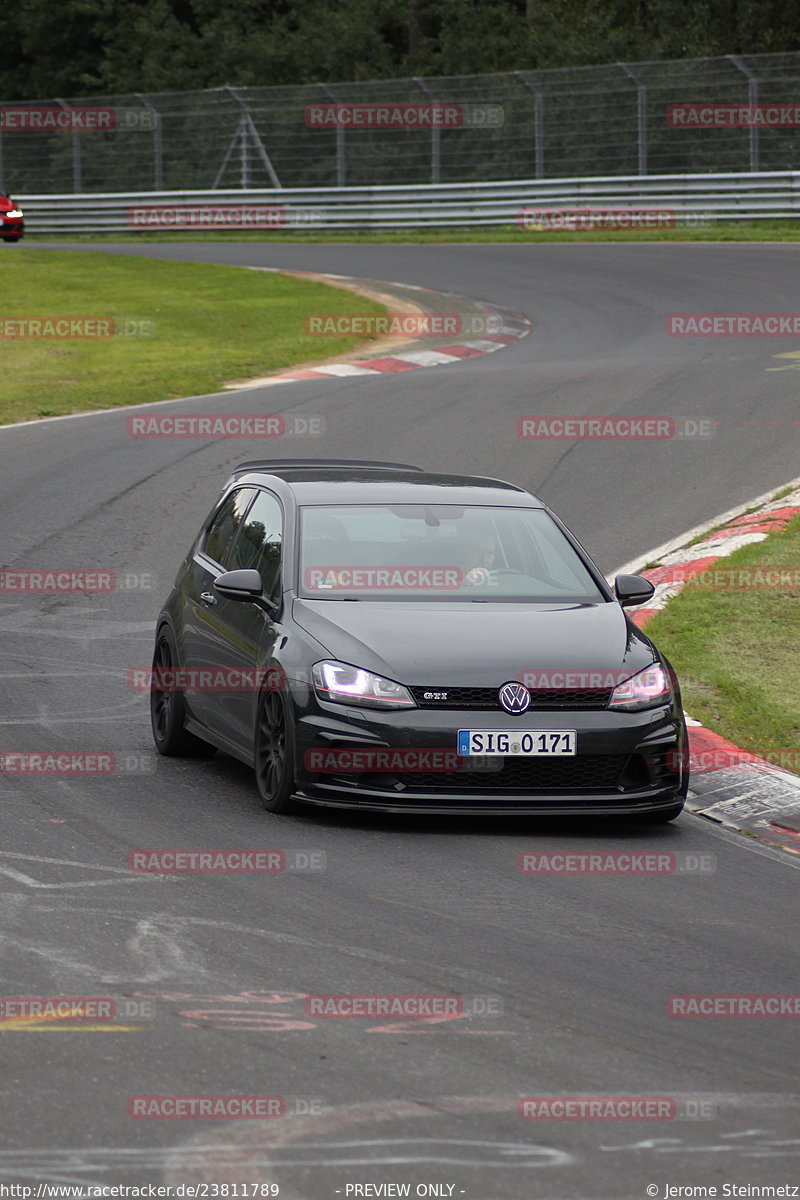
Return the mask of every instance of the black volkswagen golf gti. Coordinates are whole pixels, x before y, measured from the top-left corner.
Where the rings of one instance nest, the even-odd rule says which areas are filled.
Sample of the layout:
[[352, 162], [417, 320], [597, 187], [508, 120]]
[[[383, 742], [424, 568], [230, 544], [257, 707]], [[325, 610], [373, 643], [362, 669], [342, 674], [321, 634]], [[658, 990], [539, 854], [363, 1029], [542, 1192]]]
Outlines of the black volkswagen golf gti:
[[613, 590], [576, 539], [540, 500], [511, 483], [485, 478], [428, 473], [400, 464], [332, 460], [247, 462], [237, 467], [182, 564], [158, 621], [151, 685], [152, 726], [157, 749], [165, 755], [201, 755], [219, 749], [253, 766], [262, 803], [271, 812], [289, 812], [297, 802], [394, 812], [633, 816], [652, 822], [670, 821], [680, 813], [687, 791], [686, 732], [677, 681], [669, 663], [622, 610], [650, 599], [653, 585], [638, 576], [618, 576]]

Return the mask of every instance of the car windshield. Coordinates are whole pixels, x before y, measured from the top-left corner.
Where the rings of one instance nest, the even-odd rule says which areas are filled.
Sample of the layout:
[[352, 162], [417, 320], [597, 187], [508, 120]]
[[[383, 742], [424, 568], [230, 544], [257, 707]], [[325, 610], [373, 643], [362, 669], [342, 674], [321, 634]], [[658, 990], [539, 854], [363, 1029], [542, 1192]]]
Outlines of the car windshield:
[[580, 557], [547, 512], [536, 508], [408, 504], [362, 504], [348, 505], [303, 506], [300, 516], [299, 595], [322, 600], [466, 601], [504, 601], [598, 603], [606, 600]]

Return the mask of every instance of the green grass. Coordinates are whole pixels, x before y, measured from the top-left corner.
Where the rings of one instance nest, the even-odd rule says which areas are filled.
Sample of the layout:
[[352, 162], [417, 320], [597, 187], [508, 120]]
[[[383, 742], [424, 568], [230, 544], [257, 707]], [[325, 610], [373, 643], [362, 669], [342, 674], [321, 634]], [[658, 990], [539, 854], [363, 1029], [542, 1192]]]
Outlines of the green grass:
[[[200, 231], [164, 232], [125, 232], [114, 234], [48, 235], [28, 232], [25, 239], [40, 237], [48, 241], [92, 242], [133, 240], [139, 242], [212, 241], [216, 242], [339, 243], [373, 244], [378, 243], [492, 243], [631, 242], [779, 242], [800, 240], [800, 222], [792, 219], [767, 219], [755, 221], [712, 222], [706, 227], [683, 227], [661, 230], [607, 230], [560, 232], [550, 231], [522, 231], [512, 224], [497, 228], [488, 228], [481, 226], [390, 230], [345, 230], [333, 232], [324, 230], [250, 231], [204, 232]], [[35, 218], [30, 218], [29, 227], [35, 223]]]
[[[647, 632], [675, 665], [682, 687], [684, 707], [694, 718], [747, 750], [758, 753], [768, 749], [796, 749], [800, 756], [800, 586], [716, 590], [689, 583], [647, 626]], [[780, 567], [800, 573], [800, 518], [795, 518], [784, 531], [769, 535], [765, 541], [743, 547], [710, 568], [727, 571], [745, 567]]]
[[345, 290], [285, 275], [231, 267], [102, 254], [80, 254], [13, 247], [0, 261], [4, 291], [2, 318], [69, 316], [143, 319], [152, 323], [150, 337], [72, 338], [0, 338], [3, 368], [0, 378], [0, 424], [219, 391], [225, 383], [261, 376], [300, 362], [330, 358], [365, 343], [363, 337], [322, 337], [306, 334], [303, 320], [312, 313], [386, 313], [385, 307]]

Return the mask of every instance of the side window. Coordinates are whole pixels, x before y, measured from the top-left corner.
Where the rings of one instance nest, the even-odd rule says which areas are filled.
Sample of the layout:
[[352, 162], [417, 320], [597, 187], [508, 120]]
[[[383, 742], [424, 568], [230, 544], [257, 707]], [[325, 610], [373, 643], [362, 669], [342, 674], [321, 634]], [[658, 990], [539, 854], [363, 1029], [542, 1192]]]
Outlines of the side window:
[[226, 570], [234, 569], [231, 560], [231, 550], [245, 513], [255, 492], [254, 488], [240, 488], [230, 494], [214, 517], [204, 540], [203, 549], [206, 554]]
[[257, 569], [261, 574], [265, 595], [270, 593], [277, 577], [281, 561], [282, 525], [282, 512], [278, 501], [270, 492], [259, 491], [247, 515], [233, 549], [231, 569]]

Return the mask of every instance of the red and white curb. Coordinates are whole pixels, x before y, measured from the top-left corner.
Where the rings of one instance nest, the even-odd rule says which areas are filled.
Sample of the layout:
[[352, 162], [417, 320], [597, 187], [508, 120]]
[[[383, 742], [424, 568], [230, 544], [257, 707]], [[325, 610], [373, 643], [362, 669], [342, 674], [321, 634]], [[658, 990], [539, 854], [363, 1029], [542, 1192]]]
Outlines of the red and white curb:
[[[800, 776], [780, 768], [780, 753], [772, 762], [742, 749], [687, 715], [691, 769], [690, 796], [686, 806], [693, 811], [800, 856]], [[800, 481], [796, 480], [789, 485], [794, 490], [778, 499], [760, 498], [744, 507], [760, 506], [753, 512], [733, 511], [713, 520], [706, 536], [694, 542], [699, 531], [694, 530], [650, 553], [644, 561], [658, 561], [658, 567], [637, 571], [656, 585], [653, 599], [631, 617], [641, 629], [691, 580], [743, 546], [764, 540], [771, 533], [784, 529], [791, 519], [800, 515]], [[615, 574], [631, 573], [634, 568], [630, 563]], [[676, 545], [680, 542], [694, 541], [692, 545]]]
[[[10, 430], [34, 426], [44, 426], [58, 422], [77, 421], [104, 415], [124, 415], [207, 399], [208, 395], [221, 395], [316, 378], [371, 376], [376, 377], [388, 373], [451, 364], [500, 350], [528, 335], [532, 329], [532, 323], [524, 314], [501, 306], [477, 302], [460, 295], [408, 284], [357, 280], [353, 277], [329, 273], [315, 278], [345, 281], [349, 283], [370, 283], [380, 287], [397, 289], [406, 299], [406, 293], [424, 293], [449, 302], [450, 311], [460, 312], [466, 317], [479, 316], [491, 323], [492, 331], [480, 337], [429, 349], [411, 349], [395, 355], [341, 361], [226, 385], [218, 392], [199, 396], [178, 397], [132, 405], [34, 419], [0, 425], [0, 435]], [[265, 271], [307, 278], [310, 273], [267, 267], [242, 267], [243, 270]], [[423, 342], [407, 342], [411, 346], [423, 346]]]
[[[453, 301], [464, 310], [464, 316], [479, 316], [485, 319], [492, 330], [480, 337], [444, 345], [438, 345], [433, 349], [413, 349], [389, 355], [380, 355], [370, 358], [360, 357], [350, 361], [343, 361], [290, 371], [256, 381], [235, 385], [235, 390], [271, 386], [316, 378], [377, 376], [391, 373], [451, 364], [498, 351], [528, 335], [532, 329], [532, 323], [525, 315], [505, 307], [472, 301], [465, 297], [408, 284], [369, 281], [379, 287], [400, 289], [404, 293], [413, 292], [426, 294]], [[352, 281], [350, 276], [328, 274], [324, 278]], [[303, 274], [298, 272], [283, 272], [287, 274]], [[408, 344], [423, 345], [417, 342]]]

